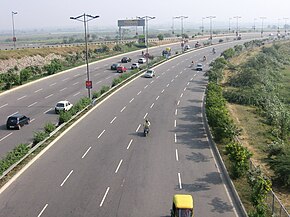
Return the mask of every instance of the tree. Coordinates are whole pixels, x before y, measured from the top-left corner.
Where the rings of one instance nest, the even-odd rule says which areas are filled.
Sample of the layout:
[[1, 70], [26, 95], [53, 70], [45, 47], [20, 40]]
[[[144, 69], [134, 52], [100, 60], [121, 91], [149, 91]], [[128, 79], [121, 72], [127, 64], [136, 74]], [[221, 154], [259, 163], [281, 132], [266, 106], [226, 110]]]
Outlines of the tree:
[[159, 40], [160, 41], [164, 40], [164, 35], [162, 34], [158, 34], [157, 37]]
[[20, 82], [21, 84], [26, 81], [31, 77], [32, 73], [29, 69], [25, 68], [26, 69], [22, 69], [20, 72]]

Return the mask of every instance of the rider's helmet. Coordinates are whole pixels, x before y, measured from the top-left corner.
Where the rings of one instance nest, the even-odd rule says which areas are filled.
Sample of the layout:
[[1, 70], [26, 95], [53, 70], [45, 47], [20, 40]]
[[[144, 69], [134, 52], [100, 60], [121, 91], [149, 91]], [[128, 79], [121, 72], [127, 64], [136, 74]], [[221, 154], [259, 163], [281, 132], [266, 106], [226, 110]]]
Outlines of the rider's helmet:
[[150, 121], [147, 119], [145, 119], [145, 122], [148, 123]]

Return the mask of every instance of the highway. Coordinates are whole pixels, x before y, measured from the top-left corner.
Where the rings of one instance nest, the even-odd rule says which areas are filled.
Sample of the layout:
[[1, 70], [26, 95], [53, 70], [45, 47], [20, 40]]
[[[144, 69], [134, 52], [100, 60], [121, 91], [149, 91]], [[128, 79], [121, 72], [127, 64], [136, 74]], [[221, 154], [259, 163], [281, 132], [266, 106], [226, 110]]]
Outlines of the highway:
[[[66, 99], [73, 103], [77, 102], [82, 97], [87, 96], [87, 91], [85, 88], [85, 80], [87, 80], [85, 65], [68, 71], [64, 73], [59, 73], [36, 82], [0, 94], [0, 157], [3, 157], [7, 152], [11, 150], [17, 145], [21, 143], [28, 143], [32, 142], [34, 132], [41, 130], [47, 122], [57, 123], [58, 115], [54, 114], [54, 107], [57, 102]], [[119, 62], [122, 57], [127, 55], [132, 58], [132, 62], [136, 62], [141, 56], [141, 51], [137, 51], [129, 54], [120, 55], [112, 58], [99, 61], [90, 65], [90, 77], [93, 82], [93, 87], [92, 91], [100, 90], [103, 85], [111, 85], [112, 80], [120, 75], [114, 71], [110, 70], [111, 63]], [[24, 126], [21, 130], [6, 130], [6, 123], [7, 117], [16, 113], [21, 113], [31, 118], [31, 122], [28, 126]], [[166, 45], [150, 49], [150, 53], [155, 56], [160, 56], [163, 49], [169, 45]], [[170, 45], [171, 46], [173, 54], [181, 49], [179, 42], [178, 44]], [[189, 43], [192, 48], [196, 41], [193, 40]], [[131, 63], [123, 64], [128, 68], [130, 67]], [[217, 43], [219, 39], [214, 39], [213, 42]], [[254, 37], [251, 34], [246, 37]]]
[[[207, 81], [204, 72], [197, 72], [191, 65], [191, 61], [200, 62], [203, 56], [207, 55], [206, 69], [211, 60], [219, 56], [220, 52], [233, 44], [216, 45], [217, 55], [210, 54], [211, 48], [207, 48], [182, 55], [155, 68], [156, 76], [151, 79], [139, 77], [105, 100], [72, 126], [59, 138], [38, 156], [32, 164], [26, 167], [0, 191], [0, 204], [1, 216], [43, 217], [48, 216], [127, 216], [170, 216], [170, 209], [172, 205], [172, 196], [176, 193], [184, 193], [193, 195], [195, 202], [195, 216], [219, 217], [232, 216], [240, 216], [231, 200], [210, 147], [204, 127], [202, 116], [202, 104]], [[150, 134], [146, 138], [142, 136], [142, 125], [145, 118], [149, 118], [152, 124]], [[62, 96], [55, 87], [55, 93]], [[50, 88], [48, 83], [44, 88]], [[86, 95], [84, 90], [80, 95]], [[98, 71], [105, 70], [100, 67]], [[48, 105], [44, 110], [53, 105]], [[105, 60], [102, 64], [108, 64]], [[41, 88], [41, 85], [33, 88]], [[83, 81], [84, 77], [79, 76]]]

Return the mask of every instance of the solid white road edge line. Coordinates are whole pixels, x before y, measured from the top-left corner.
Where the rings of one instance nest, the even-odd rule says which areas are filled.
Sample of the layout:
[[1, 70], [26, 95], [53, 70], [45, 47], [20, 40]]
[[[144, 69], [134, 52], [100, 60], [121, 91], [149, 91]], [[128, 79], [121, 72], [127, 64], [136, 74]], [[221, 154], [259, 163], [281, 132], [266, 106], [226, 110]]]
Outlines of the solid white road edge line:
[[60, 186], [63, 186], [67, 180], [71, 175], [73, 172], [73, 170], [71, 170], [69, 174], [67, 176], [63, 181]]
[[100, 206], [101, 208], [103, 204], [108, 193], [110, 189], [110, 187], [108, 187], [106, 191], [100, 204]]

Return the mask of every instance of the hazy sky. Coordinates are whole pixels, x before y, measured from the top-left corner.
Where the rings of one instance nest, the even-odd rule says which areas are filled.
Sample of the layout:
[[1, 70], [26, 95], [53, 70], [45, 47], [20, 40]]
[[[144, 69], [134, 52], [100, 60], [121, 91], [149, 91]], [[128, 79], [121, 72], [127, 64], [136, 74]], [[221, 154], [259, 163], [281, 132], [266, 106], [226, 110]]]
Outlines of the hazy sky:
[[[91, 26], [97, 25], [102, 27], [105, 26], [117, 27], [117, 20], [148, 15], [157, 17], [155, 20], [150, 21], [150, 25], [165, 24], [171, 25], [173, 16], [177, 16], [184, 15], [190, 17], [184, 21], [184, 26], [191, 25], [198, 25], [201, 21], [201, 17], [212, 16], [216, 16], [215, 23], [224, 22], [228, 23], [230, 17], [239, 16], [243, 17], [239, 21], [241, 26], [245, 23], [254, 22], [254, 18], [267, 17], [264, 24], [271, 23], [278, 23], [278, 19], [281, 18], [280, 25], [284, 24], [284, 17], [290, 17], [290, 0], [195, 0], [144, 0], [142, 1], [134, 0], [43, 0], [0, 0], [0, 30], [8, 30], [12, 29], [12, 23], [11, 12], [16, 10], [18, 13], [15, 17], [15, 29], [43, 29], [51, 27], [81, 27], [82, 23], [68, 19], [71, 16], [76, 16], [85, 13], [93, 15], [99, 15], [100, 18], [90, 22]], [[257, 28], [261, 23], [261, 18], [256, 21]], [[180, 21], [175, 20], [175, 25], [180, 25]], [[205, 20], [205, 26], [208, 25], [209, 20]], [[236, 21], [232, 20], [233, 27]], [[290, 18], [287, 23], [290, 24]]]

